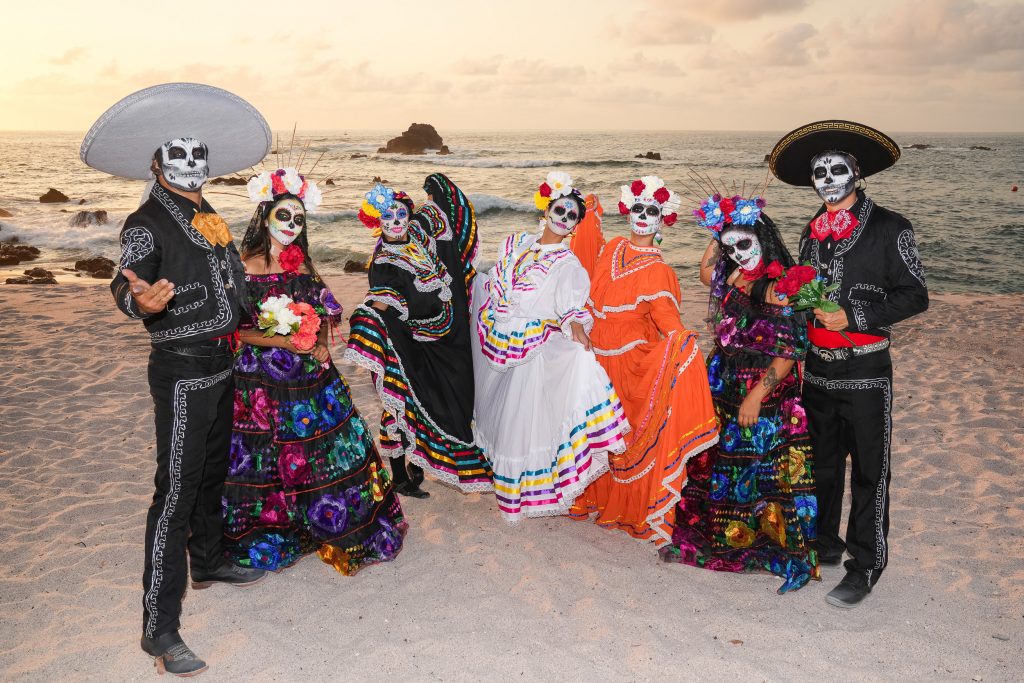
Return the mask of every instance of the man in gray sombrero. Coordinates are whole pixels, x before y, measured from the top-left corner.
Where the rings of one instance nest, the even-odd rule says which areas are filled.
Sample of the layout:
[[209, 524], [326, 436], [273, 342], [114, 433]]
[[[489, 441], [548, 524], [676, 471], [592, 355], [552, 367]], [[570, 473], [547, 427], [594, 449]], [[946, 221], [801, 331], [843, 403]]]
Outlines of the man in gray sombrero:
[[202, 187], [210, 176], [232, 173], [259, 163], [270, 149], [271, 135], [265, 120], [251, 105], [231, 93], [202, 84], [172, 83], [144, 89], [121, 100], [100, 117], [81, 144], [81, 159], [89, 166], [117, 176], [151, 181], [140, 207], [126, 218], [120, 234], [122, 253], [118, 273], [110, 285], [117, 305], [127, 316], [142, 321], [151, 340], [148, 377], [155, 410], [156, 458], [155, 491], [146, 524], [142, 648], [156, 659], [157, 666], [177, 675], [192, 675], [204, 671], [207, 665], [186, 646], [178, 633], [181, 604], [190, 571], [195, 589], [219, 582], [244, 586], [261, 579], [264, 571], [227, 564], [222, 551], [222, 492], [228, 466], [233, 409], [232, 343], [245, 300], [243, 268], [227, 225], [202, 197]]
[[[837, 566], [847, 552], [846, 576], [825, 598], [833, 606], [848, 608], [858, 605], [878, 581], [887, 564], [888, 550], [891, 419], [893, 397], [892, 368], [889, 349], [892, 326], [928, 309], [928, 292], [912, 226], [905, 217], [875, 204], [863, 191], [863, 179], [891, 167], [901, 154], [894, 140], [867, 125], [830, 119], [805, 125], [787, 134], [776, 145], [769, 158], [770, 169], [783, 183], [812, 187], [824, 203], [803, 232], [800, 243], [800, 261], [811, 264], [827, 284], [840, 284], [828, 297], [840, 308], [834, 313], [815, 308], [808, 332], [810, 344], [804, 377], [803, 396], [814, 453], [818, 519], [819, 564]], [[840, 533], [847, 454], [851, 459], [851, 503], [845, 539]]]

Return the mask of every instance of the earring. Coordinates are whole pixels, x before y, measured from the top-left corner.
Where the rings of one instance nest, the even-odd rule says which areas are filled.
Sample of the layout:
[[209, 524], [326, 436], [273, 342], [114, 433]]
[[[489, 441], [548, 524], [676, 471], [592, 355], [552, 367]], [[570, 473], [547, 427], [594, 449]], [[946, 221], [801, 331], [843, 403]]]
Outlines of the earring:
[[656, 243], [659, 247], [664, 239], [660, 230], [655, 233], [654, 239], [655, 245]]

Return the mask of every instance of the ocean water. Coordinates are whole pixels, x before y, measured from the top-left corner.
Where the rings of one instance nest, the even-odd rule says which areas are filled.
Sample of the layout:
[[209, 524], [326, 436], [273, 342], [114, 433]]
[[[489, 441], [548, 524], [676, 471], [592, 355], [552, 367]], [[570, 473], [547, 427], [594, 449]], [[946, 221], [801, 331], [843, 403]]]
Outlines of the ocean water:
[[[685, 197], [689, 168], [711, 176], [720, 185], [751, 188], [764, 182], [768, 166], [762, 161], [782, 132], [522, 132], [441, 131], [453, 154], [416, 156], [376, 155], [376, 150], [396, 131], [300, 132], [292, 144], [291, 131], [279, 134], [278, 153], [267, 157], [265, 168], [304, 157], [300, 167], [321, 182], [330, 177], [336, 184], [324, 187], [325, 205], [309, 218], [312, 252], [324, 270], [337, 271], [347, 260], [368, 258], [372, 238], [355, 216], [362, 197], [377, 175], [419, 201], [425, 198], [421, 182], [430, 172], [445, 172], [469, 195], [477, 210], [481, 239], [481, 258], [491, 261], [503, 235], [515, 230], [536, 230], [538, 216], [531, 195], [550, 169], [568, 171], [581, 191], [598, 193], [606, 209], [606, 235], [628, 234], [627, 222], [616, 211], [620, 185], [646, 174], [659, 175], [685, 198], [679, 222], [664, 231], [663, 254], [684, 281], [696, 287], [697, 262], [709, 238], [689, 217], [697, 199]], [[914, 225], [932, 292], [1024, 293], [1024, 190], [1011, 192], [1011, 185], [1024, 183], [1024, 134], [894, 134], [905, 150], [896, 166], [868, 180], [868, 193], [879, 203], [908, 217]], [[56, 268], [88, 255], [120, 256], [117, 239], [121, 222], [139, 203], [144, 183], [114, 178], [86, 167], [77, 157], [82, 133], [26, 133], [0, 132], [0, 206], [14, 215], [0, 220], [0, 239], [17, 238], [44, 250], [38, 265]], [[803, 226], [820, 204], [810, 188], [793, 188], [774, 181], [766, 191], [767, 212], [775, 220], [793, 252]], [[253, 210], [243, 187], [207, 185], [205, 195], [241, 239]], [[109, 223], [83, 228], [70, 227], [72, 215], [81, 209], [108, 211]], [[72, 198], [67, 204], [40, 204], [38, 198], [51, 186]], [[633, 158], [649, 150], [661, 153], [662, 162]], [[928, 150], [905, 149], [914, 143], [932, 145]], [[990, 147], [993, 151], [971, 150], [972, 144]]]

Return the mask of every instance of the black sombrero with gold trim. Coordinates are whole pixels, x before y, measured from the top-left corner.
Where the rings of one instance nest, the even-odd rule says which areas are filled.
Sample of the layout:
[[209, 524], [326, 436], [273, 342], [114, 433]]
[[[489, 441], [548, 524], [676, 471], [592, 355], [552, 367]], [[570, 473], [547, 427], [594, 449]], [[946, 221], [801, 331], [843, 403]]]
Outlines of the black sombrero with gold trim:
[[778, 179], [790, 185], [811, 186], [811, 161], [817, 154], [828, 151], [841, 151], [853, 155], [857, 160], [862, 177], [867, 177], [891, 167], [900, 158], [900, 148], [889, 136], [869, 126], [845, 120], [823, 120], [804, 125], [786, 134], [774, 147], [769, 157], [769, 168]]

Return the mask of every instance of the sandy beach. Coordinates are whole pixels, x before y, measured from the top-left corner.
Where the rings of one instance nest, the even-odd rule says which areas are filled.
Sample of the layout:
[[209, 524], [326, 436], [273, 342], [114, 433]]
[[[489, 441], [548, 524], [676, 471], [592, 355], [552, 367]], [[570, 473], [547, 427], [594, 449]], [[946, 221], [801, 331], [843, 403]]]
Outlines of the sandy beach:
[[[1024, 296], [934, 295], [929, 312], [895, 328], [893, 352], [896, 384], [889, 570], [863, 606], [844, 612], [826, 605], [824, 595], [843, 576], [843, 568], [824, 568], [824, 580], [782, 597], [774, 593], [780, 580], [768, 575], [731, 575], [660, 563], [654, 549], [620, 534], [560, 518], [533, 520], [513, 529], [502, 523], [492, 495], [464, 495], [429, 481], [430, 500], [402, 499], [412, 529], [397, 560], [346, 578], [313, 557], [246, 590], [222, 586], [186, 593], [182, 637], [211, 667], [201, 680], [620, 681], [667, 680], [1020, 681], [1024, 650], [1024, 396], [1021, 384], [1024, 348], [1017, 337]], [[66, 283], [49, 286], [0, 286], [2, 372], [0, 379], [0, 679], [5, 681], [154, 680], [154, 664], [139, 648], [144, 521], [152, 490], [154, 434], [145, 370], [148, 345], [142, 326], [118, 313], [104, 284]], [[367, 372], [341, 363], [366, 421], [375, 425], [380, 410]], [[341, 275], [327, 278], [348, 312], [365, 291], [365, 276]], [[707, 294], [697, 283], [684, 282], [684, 322], [699, 330]]]

